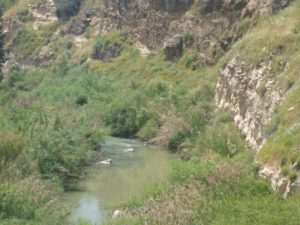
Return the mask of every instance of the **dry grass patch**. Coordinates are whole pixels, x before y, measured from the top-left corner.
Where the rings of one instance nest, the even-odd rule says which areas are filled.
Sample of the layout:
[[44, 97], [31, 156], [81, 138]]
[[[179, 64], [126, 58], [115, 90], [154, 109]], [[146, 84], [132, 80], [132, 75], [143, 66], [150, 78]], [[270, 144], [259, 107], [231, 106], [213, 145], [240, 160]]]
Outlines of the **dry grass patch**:
[[204, 191], [203, 186], [198, 182], [194, 181], [186, 184], [173, 187], [169, 190], [168, 194], [159, 197], [155, 199], [152, 199], [143, 206], [137, 209], [130, 212], [126, 217], [127, 219], [138, 218], [140, 224], [151, 225], [155, 224], [156, 225], [185, 225], [190, 223], [195, 213], [195, 211], [201, 198], [201, 196]]

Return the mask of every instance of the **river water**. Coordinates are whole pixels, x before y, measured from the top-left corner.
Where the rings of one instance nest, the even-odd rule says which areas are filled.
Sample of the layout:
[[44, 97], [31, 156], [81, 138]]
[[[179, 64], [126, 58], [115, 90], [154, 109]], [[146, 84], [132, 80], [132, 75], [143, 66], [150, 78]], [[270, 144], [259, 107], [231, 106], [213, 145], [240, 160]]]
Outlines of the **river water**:
[[[154, 183], [166, 179], [170, 168], [171, 154], [164, 150], [158, 147], [147, 145], [136, 140], [116, 138], [109, 137], [101, 147], [101, 160], [109, 159], [113, 160], [111, 165], [103, 165], [98, 163], [90, 170], [87, 178], [80, 182], [79, 186], [82, 191], [70, 192], [65, 193], [62, 199], [63, 204], [67, 207], [72, 209], [70, 220], [75, 223], [81, 220], [89, 220], [92, 224], [99, 225], [112, 218], [113, 207], [131, 198], [137, 198], [143, 196]], [[131, 147], [135, 151], [126, 153], [123, 151]]]

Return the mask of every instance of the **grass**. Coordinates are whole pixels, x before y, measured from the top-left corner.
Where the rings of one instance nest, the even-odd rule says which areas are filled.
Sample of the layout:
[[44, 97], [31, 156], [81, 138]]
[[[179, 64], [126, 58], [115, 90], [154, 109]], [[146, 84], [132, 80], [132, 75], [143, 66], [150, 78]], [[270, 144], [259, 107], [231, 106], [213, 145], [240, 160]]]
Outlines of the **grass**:
[[300, 153], [299, 150], [300, 130], [298, 125], [299, 123], [300, 109], [300, 105], [297, 97], [295, 97], [300, 95], [299, 89], [300, 90], [298, 83], [290, 92], [286, 99], [279, 108], [278, 112], [273, 121], [276, 121], [276, 131], [261, 151], [257, 157], [263, 162], [272, 164], [273, 163], [277, 164], [280, 162], [280, 158], [284, 156], [288, 157], [290, 161], [294, 157], [299, 157]]
[[[107, 224], [211, 224], [215, 225], [228, 224], [240, 224], [244, 225], [253, 224], [284, 224], [282, 223], [297, 225], [299, 220], [298, 207], [299, 195], [296, 195], [286, 200], [272, 192], [270, 185], [267, 181], [257, 180], [254, 169], [243, 161], [232, 158], [228, 160], [214, 155], [210, 155], [207, 163], [199, 158], [195, 158], [188, 162], [178, 161], [174, 166], [171, 175], [171, 185], [155, 196], [148, 196], [142, 206], [138, 205], [129, 209], [127, 216], [121, 217]], [[249, 161], [253, 160], [253, 156], [243, 153], [239, 155]]]

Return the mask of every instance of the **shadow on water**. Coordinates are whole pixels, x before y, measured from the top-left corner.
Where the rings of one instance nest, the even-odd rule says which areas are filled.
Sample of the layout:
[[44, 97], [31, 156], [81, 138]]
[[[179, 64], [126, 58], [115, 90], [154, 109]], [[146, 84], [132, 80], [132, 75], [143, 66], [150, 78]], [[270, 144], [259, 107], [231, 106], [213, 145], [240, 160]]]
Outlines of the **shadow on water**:
[[[62, 200], [66, 206], [73, 209], [70, 218], [71, 221], [75, 223], [80, 220], [88, 220], [97, 225], [101, 224], [112, 217], [112, 211], [107, 209], [108, 206], [117, 204], [129, 198], [142, 196], [153, 183], [162, 180], [166, 178], [170, 168], [171, 154], [161, 148], [143, 144], [143, 143], [136, 140], [115, 138], [109, 137], [102, 146], [101, 151], [102, 159], [112, 159], [112, 165], [106, 165], [96, 164], [91, 170], [87, 179], [83, 180], [80, 185], [84, 190], [79, 192], [69, 192], [65, 193]], [[133, 148], [134, 152], [123, 153], [125, 149]]]

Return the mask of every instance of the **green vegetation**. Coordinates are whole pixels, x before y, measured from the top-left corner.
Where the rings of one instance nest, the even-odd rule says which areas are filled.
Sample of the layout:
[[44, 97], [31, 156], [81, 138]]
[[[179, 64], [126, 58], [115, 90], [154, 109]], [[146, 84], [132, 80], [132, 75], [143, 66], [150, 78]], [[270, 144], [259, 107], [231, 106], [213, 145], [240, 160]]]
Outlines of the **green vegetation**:
[[187, 162], [179, 160], [175, 162], [170, 178], [170, 183], [156, 192], [150, 192], [143, 205], [125, 204], [129, 209], [129, 215], [113, 221], [108, 224], [162, 224], [166, 225], [179, 224], [211, 224], [215, 225], [230, 224], [256, 225], [269, 224], [275, 225], [286, 224], [297, 225], [300, 218], [298, 213], [299, 208], [298, 204], [300, 198], [299, 194], [289, 199], [285, 200], [273, 193], [269, 183], [256, 178], [254, 169], [250, 163], [253, 159], [251, 154], [244, 152], [232, 158], [228, 159], [221, 158], [215, 155], [206, 155], [207, 162], [201, 158], [195, 157]]
[[[221, 111], [214, 114], [206, 114], [213, 111], [214, 107], [204, 101], [205, 97], [196, 100], [203, 112], [198, 116], [198, 120], [188, 126], [197, 124], [196, 129], [187, 129], [193, 131], [184, 139], [180, 133], [175, 132], [171, 142], [179, 150], [181, 157], [191, 159], [186, 162], [180, 161], [175, 164], [170, 179], [171, 184], [167, 184], [165, 189], [160, 190], [158, 194], [146, 196], [143, 204], [129, 207], [126, 203], [124, 207], [129, 209], [128, 215], [110, 223], [113, 224], [215, 224], [250, 224], [286, 224], [297, 225], [300, 218], [298, 211], [299, 194], [295, 194], [286, 200], [274, 193], [267, 182], [257, 179], [258, 165], [252, 166], [253, 158], [245, 148], [245, 144], [237, 131], [231, 118]], [[268, 128], [272, 135], [258, 156], [259, 162], [281, 166], [281, 174], [293, 182], [297, 179], [300, 139], [299, 120], [300, 116], [299, 99], [300, 94], [299, 89], [299, 32], [298, 33], [300, 1], [295, 1], [291, 7], [275, 16], [261, 20], [258, 25], [234, 46], [224, 57], [218, 67], [229, 61], [233, 56], [238, 55], [244, 59], [248, 65], [254, 65], [263, 61], [272, 61], [272, 72], [283, 73], [279, 78], [279, 88], [287, 93], [287, 97], [279, 108], [275, 117]], [[205, 84], [200, 87], [194, 87], [201, 93], [209, 93], [211, 89], [205, 90]], [[257, 89], [259, 96], [263, 98], [266, 92], [265, 86]], [[214, 81], [214, 76], [207, 76], [206, 80], [209, 87]], [[195, 70], [202, 74], [201, 78], [208, 74], [214, 74], [211, 70], [207, 73], [203, 71]], [[289, 65], [285, 70], [282, 66], [283, 60], [289, 61]], [[188, 67], [193, 61], [193, 57], [186, 57]], [[188, 83], [189, 75], [185, 74], [185, 82]], [[185, 122], [191, 121], [184, 117]], [[187, 105], [181, 102], [180, 106]], [[205, 105], [209, 110], [205, 111]], [[179, 111], [178, 105], [174, 104]], [[181, 60], [186, 60], [184, 56]]]
[[[31, 24], [27, 26], [26, 25], [18, 29], [13, 39], [9, 45], [8, 47], [14, 46], [17, 49], [15, 53], [19, 56], [26, 56], [24, 57], [33, 56], [31, 57], [37, 56], [40, 52], [42, 47], [46, 45], [50, 42], [50, 38], [53, 33], [57, 28], [57, 24], [49, 25], [41, 27], [38, 31], [34, 31]], [[31, 43], [35, 43], [34, 45]]]
[[20, 0], [0, 0], [0, 9], [4, 9], [4, 10], [9, 8], [19, 1]]
[[[299, 19], [300, 1], [296, 1], [287, 10], [275, 16], [262, 19], [257, 26], [236, 44], [215, 66], [199, 68], [197, 54], [188, 52], [176, 63], [165, 62], [161, 52], [144, 57], [134, 47], [126, 32], [113, 31], [101, 36], [91, 27], [85, 35], [89, 40], [78, 49], [70, 36], [53, 38], [53, 34], [64, 25], [64, 21], [43, 26], [34, 31], [27, 11], [19, 11], [19, 16], [25, 24], [18, 29], [8, 47], [14, 46], [14, 54], [25, 61], [39, 54], [44, 46], [57, 55], [52, 67], [30, 69], [14, 66], [0, 85], [0, 225], [30, 224], [37, 225], [68, 224], [66, 218], [67, 212], [55, 207], [55, 197], [64, 190], [76, 189], [76, 181], [82, 177], [84, 169], [98, 152], [104, 135], [124, 137], [137, 137], [145, 141], [164, 146], [186, 160], [176, 160], [168, 183], [159, 189], [152, 190], [144, 199], [134, 200], [124, 205], [131, 217], [117, 219], [113, 224], [200, 224], [213, 225], [236, 224], [249, 225], [282, 224], [297, 225], [300, 219], [299, 210], [299, 194], [285, 200], [272, 192], [269, 184], [257, 178], [258, 166], [252, 164], [254, 156], [250, 153], [231, 116], [227, 113], [216, 108], [214, 102], [216, 78], [219, 70], [234, 56], [238, 54], [250, 65], [272, 61], [271, 72], [281, 71], [279, 90], [285, 91], [287, 96], [270, 125], [266, 128], [272, 136], [258, 155], [259, 162], [281, 166], [281, 174], [295, 182], [300, 165], [300, 131], [299, 120], [300, 116], [299, 55]], [[57, 2], [57, 14], [63, 21], [77, 13], [81, 6], [81, 1], [61, 0]], [[263, 84], [256, 92], [263, 99], [267, 89]], [[3, 55], [0, 41], [0, 62]], [[243, 21], [242, 26], [248, 26], [249, 21]], [[288, 67], [281, 66], [288, 60]], [[89, 224], [84, 220], [80, 224]]]
[[[7, 82], [3, 82], [0, 87], [1, 96], [0, 143], [0, 164], [1, 190], [0, 200], [2, 204], [0, 218], [8, 224], [22, 224], [35, 221], [39, 224], [62, 224], [58, 217], [56, 222], [45, 221], [55, 208], [52, 204], [56, 194], [61, 192], [61, 188], [54, 188], [55, 186], [64, 188], [66, 190], [76, 188], [76, 182], [82, 174], [84, 167], [88, 165], [91, 158], [96, 154], [105, 132], [96, 114], [97, 109], [88, 107], [89, 103], [81, 104], [87, 86], [82, 89], [81, 84], [83, 80], [76, 82], [67, 88], [68, 84], [63, 87], [57, 84], [63, 84], [62, 80], [71, 73], [77, 75], [75, 71], [62, 75], [59, 71], [33, 70], [27, 71], [16, 68], [12, 71], [11, 77]], [[31, 194], [30, 189], [38, 194]], [[11, 218], [14, 218], [13, 222], [9, 222]], [[67, 214], [62, 213], [62, 217]], [[79, 95], [81, 90], [83, 94]]]

